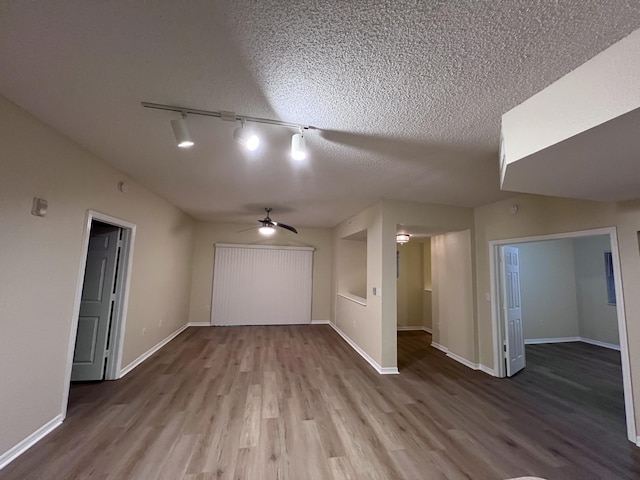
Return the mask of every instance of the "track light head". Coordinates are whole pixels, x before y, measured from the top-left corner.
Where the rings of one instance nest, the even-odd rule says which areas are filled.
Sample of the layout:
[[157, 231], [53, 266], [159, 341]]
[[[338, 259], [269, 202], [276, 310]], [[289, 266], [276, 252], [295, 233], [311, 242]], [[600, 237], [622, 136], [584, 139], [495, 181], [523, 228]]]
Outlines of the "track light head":
[[304, 160], [306, 157], [306, 144], [302, 127], [299, 133], [292, 135], [291, 155], [293, 159], [298, 160]]
[[178, 147], [183, 148], [188, 148], [193, 147], [194, 143], [191, 139], [187, 126], [186, 121], [186, 114], [183, 113], [182, 118], [172, 120], [171, 124]]
[[244, 146], [247, 150], [251, 151], [255, 151], [259, 147], [260, 141], [259, 137], [254, 133], [249, 130], [244, 128], [244, 121], [242, 121], [240, 126], [234, 130], [233, 135], [234, 140]]

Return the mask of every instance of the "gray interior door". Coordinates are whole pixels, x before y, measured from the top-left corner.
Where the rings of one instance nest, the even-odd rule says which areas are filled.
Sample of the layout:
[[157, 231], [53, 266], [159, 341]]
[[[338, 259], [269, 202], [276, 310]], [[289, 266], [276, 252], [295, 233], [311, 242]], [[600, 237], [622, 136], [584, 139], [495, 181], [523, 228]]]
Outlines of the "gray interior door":
[[104, 370], [107, 353], [107, 346], [112, 310], [112, 305], [115, 298], [114, 287], [116, 272], [116, 262], [120, 229], [116, 227], [99, 229], [95, 233], [92, 226], [88, 249], [86, 266], [78, 324], [71, 377], [71, 381], [81, 381], [100, 380], [104, 378]]

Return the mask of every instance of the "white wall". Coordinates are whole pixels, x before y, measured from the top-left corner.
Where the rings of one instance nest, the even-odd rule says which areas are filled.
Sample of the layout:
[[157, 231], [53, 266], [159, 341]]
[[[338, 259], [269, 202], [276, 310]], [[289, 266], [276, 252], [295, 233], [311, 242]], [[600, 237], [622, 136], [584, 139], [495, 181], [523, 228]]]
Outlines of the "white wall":
[[433, 300], [433, 341], [443, 346], [456, 355], [475, 363], [476, 353], [473, 280], [471, 235], [469, 230], [431, 237]]
[[313, 263], [312, 320], [328, 321], [331, 317], [331, 272], [333, 260], [332, 232], [328, 229], [299, 227], [299, 235], [280, 230], [272, 237], [267, 238], [259, 234], [257, 229], [245, 230], [252, 225], [222, 223], [196, 222], [192, 271], [189, 322], [200, 323], [209, 323], [212, 291], [214, 256], [214, 243], [256, 244], [296, 246], [314, 246]]
[[604, 259], [604, 251], [611, 251], [609, 237], [605, 235], [578, 238], [553, 240], [512, 245], [520, 250], [522, 311], [525, 339], [566, 338], [579, 337], [619, 346], [619, 339], [616, 307], [608, 304]]
[[[0, 457], [38, 429], [63, 413], [70, 345], [77, 285], [80, 279], [82, 241], [88, 208], [137, 224], [123, 357], [123, 367], [187, 323], [194, 225], [193, 220], [159, 197], [105, 163], [13, 104], [0, 98], [0, 301]], [[43, 218], [30, 215], [32, 197], [41, 197], [49, 201], [49, 213]], [[119, 193], [117, 186], [122, 179], [130, 185], [127, 194]]]
[[579, 337], [619, 346], [619, 335], [618, 320], [615, 306], [608, 304], [604, 257], [604, 253], [612, 251], [608, 235], [573, 239], [573, 248], [575, 265], [577, 296], [577, 305], [580, 322]]
[[580, 331], [576, 295], [576, 283], [574, 265], [573, 244], [571, 239], [562, 239], [549, 241], [511, 245], [519, 249], [523, 330], [525, 339], [577, 337]]

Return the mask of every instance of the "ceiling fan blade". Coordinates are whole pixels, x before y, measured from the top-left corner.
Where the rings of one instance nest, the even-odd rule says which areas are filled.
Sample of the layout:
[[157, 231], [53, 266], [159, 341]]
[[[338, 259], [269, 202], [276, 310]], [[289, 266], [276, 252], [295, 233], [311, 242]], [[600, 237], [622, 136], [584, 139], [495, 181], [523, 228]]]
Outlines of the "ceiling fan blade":
[[294, 227], [284, 224], [276, 222], [272, 222], [274, 225], [285, 229], [297, 234], [298, 232]]

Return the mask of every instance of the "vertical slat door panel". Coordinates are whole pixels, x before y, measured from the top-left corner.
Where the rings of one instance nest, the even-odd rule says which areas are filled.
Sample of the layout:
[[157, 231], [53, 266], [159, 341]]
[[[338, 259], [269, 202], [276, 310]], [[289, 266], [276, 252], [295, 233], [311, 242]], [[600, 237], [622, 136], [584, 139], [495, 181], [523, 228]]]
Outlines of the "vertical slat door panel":
[[286, 247], [279, 248], [273, 247], [216, 245], [212, 298], [211, 319], [212, 325], [266, 325], [311, 323], [312, 276], [313, 249], [309, 248], [301, 249]]

